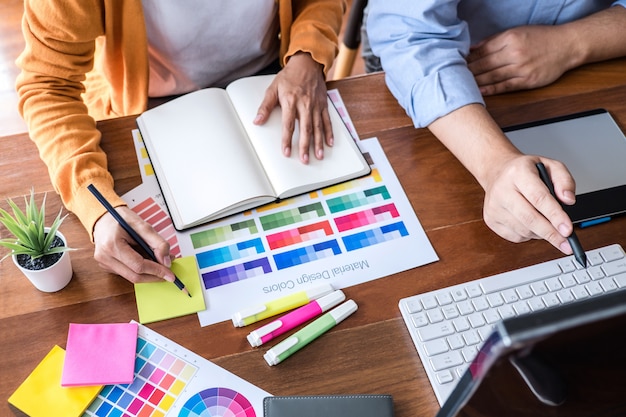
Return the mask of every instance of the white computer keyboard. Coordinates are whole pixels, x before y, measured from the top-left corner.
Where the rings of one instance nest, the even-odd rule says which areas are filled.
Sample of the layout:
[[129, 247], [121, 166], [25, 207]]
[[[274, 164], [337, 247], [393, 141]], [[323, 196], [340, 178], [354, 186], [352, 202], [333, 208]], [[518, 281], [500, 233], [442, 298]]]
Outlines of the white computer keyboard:
[[622, 247], [616, 244], [588, 251], [588, 268], [584, 269], [575, 261], [573, 255], [449, 287], [401, 299], [399, 307], [440, 405], [444, 402], [488, 335], [497, 321], [594, 296], [626, 287], [626, 257]]

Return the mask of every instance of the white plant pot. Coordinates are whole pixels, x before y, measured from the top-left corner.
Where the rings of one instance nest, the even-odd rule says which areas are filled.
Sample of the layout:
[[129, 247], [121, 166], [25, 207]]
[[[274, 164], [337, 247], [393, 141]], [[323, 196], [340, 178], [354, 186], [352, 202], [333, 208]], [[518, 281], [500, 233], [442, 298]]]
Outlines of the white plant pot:
[[[56, 292], [68, 285], [73, 275], [73, 271], [71, 263], [69, 250], [62, 253], [61, 258], [54, 264], [45, 269], [37, 270], [32, 270], [24, 268], [17, 262], [16, 256], [12, 256], [13, 261], [18, 268], [30, 281], [36, 288], [43, 292]], [[67, 246], [67, 241], [62, 233], [57, 230], [57, 236], [58, 234]]]

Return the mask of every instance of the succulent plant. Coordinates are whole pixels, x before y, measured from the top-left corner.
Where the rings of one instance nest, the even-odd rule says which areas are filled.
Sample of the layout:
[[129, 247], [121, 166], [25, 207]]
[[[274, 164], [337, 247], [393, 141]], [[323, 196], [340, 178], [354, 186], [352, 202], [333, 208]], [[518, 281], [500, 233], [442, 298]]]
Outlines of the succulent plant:
[[12, 255], [18, 256], [22, 255], [36, 260], [47, 255], [61, 254], [66, 251], [71, 250], [57, 235], [57, 230], [67, 215], [61, 217], [62, 208], [48, 229], [45, 225], [45, 214], [46, 194], [39, 208], [36, 203], [34, 189], [31, 189], [30, 198], [24, 197], [26, 208], [22, 211], [12, 199], [6, 199], [12, 211], [12, 214], [0, 207], [0, 221], [14, 237], [0, 239], [0, 245], [11, 250], [0, 261]]

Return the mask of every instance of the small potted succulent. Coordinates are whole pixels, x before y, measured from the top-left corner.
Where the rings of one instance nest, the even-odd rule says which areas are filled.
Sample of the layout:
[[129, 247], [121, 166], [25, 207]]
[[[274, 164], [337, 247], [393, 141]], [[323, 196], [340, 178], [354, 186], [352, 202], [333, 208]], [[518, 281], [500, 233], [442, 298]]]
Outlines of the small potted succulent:
[[0, 261], [2, 261], [10, 256], [16, 265], [37, 289], [46, 292], [55, 292], [65, 287], [71, 280], [73, 273], [69, 253], [72, 249], [68, 247], [65, 237], [58, 229], [67, 215], [61, 218], [61, 210], [52, 223], [50, 227], [45, 227], [45, 207], [46, 197], [45, 194], [41, 205], [38, 209], [35, 200], [35, 192], [31, 189], [30, 200], [25, 196], [25, 208], [23, 212], [12, 199], [7, 200], [13, 215], [0, 207], [0, 221], [14, 237], [0, 239], [0, 245], [11, 250]]

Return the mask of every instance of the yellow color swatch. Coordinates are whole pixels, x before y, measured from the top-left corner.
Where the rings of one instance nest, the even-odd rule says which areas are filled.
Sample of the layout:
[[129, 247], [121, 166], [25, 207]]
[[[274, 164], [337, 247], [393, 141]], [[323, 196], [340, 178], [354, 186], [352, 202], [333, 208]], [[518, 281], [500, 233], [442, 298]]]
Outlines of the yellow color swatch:
[[61, 380], [65, 355], [65, 350], [55, 345], [52, 349], [33, 371], [11, 396], [8, 402], [31, 417], [45, 417], [52, 416], [77, 417], [81, 416], [98, 394], [103, 386], [69, 387], [61, 387]]

